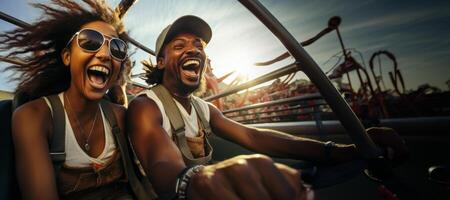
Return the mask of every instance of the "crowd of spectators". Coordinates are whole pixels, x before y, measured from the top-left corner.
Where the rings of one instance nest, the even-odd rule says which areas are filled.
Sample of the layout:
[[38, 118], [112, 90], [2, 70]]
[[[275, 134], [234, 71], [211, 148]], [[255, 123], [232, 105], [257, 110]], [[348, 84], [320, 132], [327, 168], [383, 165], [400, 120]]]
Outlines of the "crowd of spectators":
[[284, 83], [279, 79], [275, 79], [270, 85], [248, 90], [225, 97], [223, 103], [223, 109], [228, 117], [243, 123], [258, 123], [275, 122], [288, 121], [311, 120], [315, 111], [321, 110], [321, 106], [313, 106], [318, 104], [318, 100], [296, 101], [286, 103], [260, 107], [251, 109], [244, 109], [234, 112], [226, 112], [235, 109], [242, 108], [248, 106], [262, 105], [269, 102], [315, 93], [317, 92], [316, 87], [306, 80], [302, 79], [294, 81], [290, 83]]

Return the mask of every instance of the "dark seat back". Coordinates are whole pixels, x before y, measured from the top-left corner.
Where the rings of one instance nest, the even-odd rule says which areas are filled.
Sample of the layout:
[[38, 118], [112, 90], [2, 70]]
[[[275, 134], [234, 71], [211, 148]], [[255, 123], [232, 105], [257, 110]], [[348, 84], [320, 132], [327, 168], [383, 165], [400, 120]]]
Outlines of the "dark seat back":
[[15, 165], [14, 146], [12, 138], [12, 133], [11, 124], [12, 114], [15, 109], [21, 105], [29, 101], [30, 99], [28, 95], [24, 93], [17, 93], [12, 100], [4, 100], [0, 101], [0, 161], [1, 159], [0, 168], [0, 199], [20, 199], [20, 194], [17, 181], [16, 174]]
[[16, 199], [18, 192], [18, 187], [16, 178], [14, 154], [14, 150], [11, 132], [12, 103], [12, 100], [2, 100], [0, 103], [0, 157], [1, 161], [0, 168], [0, 199]]
[[31, 100], [30, 96], [26, 93], [22, 92], [16, 92], [16, 93], [12, 101], [12, 111], [13, 111], [20, 106]]

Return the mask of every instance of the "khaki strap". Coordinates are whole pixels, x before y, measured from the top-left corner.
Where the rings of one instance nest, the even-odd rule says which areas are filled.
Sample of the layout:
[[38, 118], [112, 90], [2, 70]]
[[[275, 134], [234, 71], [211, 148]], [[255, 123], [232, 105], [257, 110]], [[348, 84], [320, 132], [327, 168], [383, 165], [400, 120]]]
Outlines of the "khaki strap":
[[205, 163], [202, 164], [206, 164], [209, 163], [212, 159], [213, 148], [212, 147], [210, 143], [208, 138], [213, 135], [213, 133], [210, 124], [206, 119], [204, 114], [205, 112], [200, 105], [199, 100], [198, 100], [195, 98], [190, 98], [193, 106], [197, 114], [197, 119], [200, 120], [199, 127], [200, 128], [200, 125], [204, 132], [205, 150], [205, 154], [206, 154], [205, 158], [207, 158], [207, 162], [206, 160]]
[[[165, 112], [169, 119], [171, 126], [172, 130], [172, 134], [175, 142], [182, 154], [186, 165], [190, 166], [194, 165], [207, 164], [211, 160], [212, 152], [213, 151], [209, 151], [207, 156], [198, 158], [194, 158], [188, 145], [185, 134], [185, 125], [178, 107], [173, 99], [171, 94], [169, 92], [162, 84], [156, 86], [151, 89], [158, 97], [162, 103], [165, 110]], [[210, 147], [209, 143], [206, 139], [207, 145]]]
[[200, 100], [194, 99], [196, 98], [191, 98], [191, 100], [192, 104], [196, 111], [199, 119], [203, 126], [203, 128], [205, 132], [207, 137], [211, 136], [212, 135], [212, 131], [210, 125], [210, 123], [206, 120], [205, 115], [202, 115], [205, 113], [201, 108], [199, 101]]
[[169, 119], [171, 126], [172, 130], [176, 132], [176, 133], [180, 132], [184, 133], [185, 129], [184, 130], [185, 125], [180, 112], [171, 95], [167, 89], [162, 85], [158, 85], [154, 87], [153, 86], [152, 90], [158, 97], [161, 101], [165, 110], [165, 112]]
[[[139, 200], [150, 199], [156, 199], [157, 197], [150, 185], [147, 178], [145, 178], [140, 181], [136, 174], [131, 161], [126, 140], [123, 134], [120, 133], [121, 131], [117, 123], [116, 118], [109, 104], [106, 100], [101, 100], [101, 106], [105, 114], [106, 118], [112, 129], [113, 134], [118, 145], [122, 158], [122, 162], [131, 187], [135, 195]], [[146, 182], [148, 183], [141, 183], [141, 181]]]

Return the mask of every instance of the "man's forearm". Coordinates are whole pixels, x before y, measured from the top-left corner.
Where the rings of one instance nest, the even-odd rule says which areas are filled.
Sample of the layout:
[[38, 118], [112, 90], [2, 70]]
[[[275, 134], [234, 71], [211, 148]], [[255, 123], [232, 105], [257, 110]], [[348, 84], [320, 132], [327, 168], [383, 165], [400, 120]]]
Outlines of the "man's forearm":
[[252, 143], [250, 148], [255, 151], [277, 157], [307, 160], [321, 162], [344, 162], [357, 158], [357, 153], [354, 145], [337, 144], [329, 149], [329, 155], [327, 155], [326, 151], [325, 143], [317, 140], [295, 136], [280, 132], [266, 129], [259, 129], [252, 133]]

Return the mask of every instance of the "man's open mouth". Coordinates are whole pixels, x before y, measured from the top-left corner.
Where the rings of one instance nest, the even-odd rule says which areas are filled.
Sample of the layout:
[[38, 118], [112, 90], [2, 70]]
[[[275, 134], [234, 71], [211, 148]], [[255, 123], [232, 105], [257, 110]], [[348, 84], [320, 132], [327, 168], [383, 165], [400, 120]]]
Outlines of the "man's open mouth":
[[200, 60], [196, 59], [186, 59], [182, 64], [182, 71], [185, 76], [187, 76], [188, 79], [193, 79], [197, 80], [199, 75], [200, 67]]
[[95, 66], [92, 66], [87, 69], [87, 73], [89, 81], [94, 88], [103, 89], [106, 84], [108, 80], [110, 72], [110, 70], [106, 67], [98, 65], [93, 65]]

